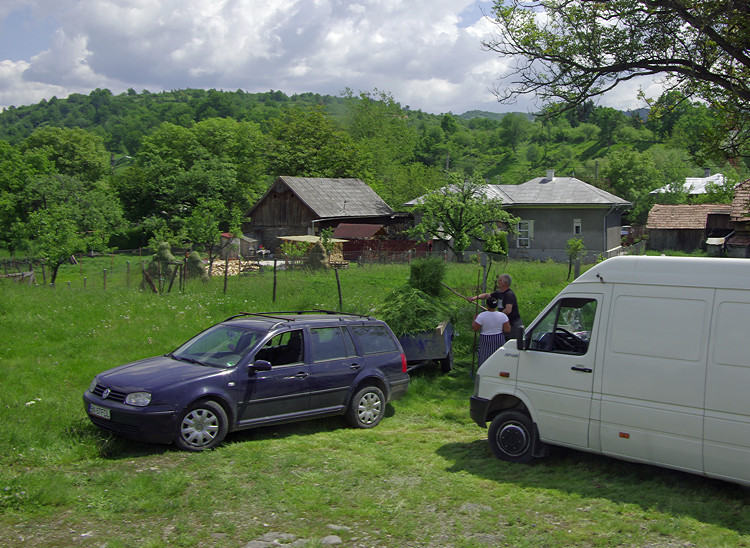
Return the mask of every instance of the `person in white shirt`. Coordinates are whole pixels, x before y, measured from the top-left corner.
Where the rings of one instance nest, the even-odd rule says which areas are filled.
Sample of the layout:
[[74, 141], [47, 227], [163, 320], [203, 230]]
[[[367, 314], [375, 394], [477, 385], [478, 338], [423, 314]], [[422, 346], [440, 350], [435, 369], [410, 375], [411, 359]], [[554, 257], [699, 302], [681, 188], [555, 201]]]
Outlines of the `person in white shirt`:
[[492, 354], [505, 343], [505, 334], [510, 332], [511, 326], [508, 316], [504, 313], [497, 310], [498, 304], [498, 300], [494, 297], [490, 296], [485, 300], [486, 310], [478, 314], [475, 318], [471, 329], [480, 333], [478, 346], [477, 350], [478, 354], [478, 365], [481, 365]]

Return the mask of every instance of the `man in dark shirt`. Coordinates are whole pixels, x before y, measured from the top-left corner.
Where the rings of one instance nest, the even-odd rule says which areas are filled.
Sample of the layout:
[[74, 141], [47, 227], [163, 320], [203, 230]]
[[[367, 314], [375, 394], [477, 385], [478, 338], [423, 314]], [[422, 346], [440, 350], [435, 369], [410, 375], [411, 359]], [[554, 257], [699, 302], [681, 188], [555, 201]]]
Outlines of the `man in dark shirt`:
[[504, 313], [508, 316], [511, 326], [511, 331], [508, 337], [517, 339], [520, 331], [523, 326], [518, 307], [517, 297], [510, 287], [512, 282], [510, 275], [504, 273], [497, 277], [497, 289], [491, 293], [485, 293], [466, 299], [470, 302], [474, 302], [478, 299], [486, 299], [491, 296], [498, 299], [500, 303], [498, 310]]

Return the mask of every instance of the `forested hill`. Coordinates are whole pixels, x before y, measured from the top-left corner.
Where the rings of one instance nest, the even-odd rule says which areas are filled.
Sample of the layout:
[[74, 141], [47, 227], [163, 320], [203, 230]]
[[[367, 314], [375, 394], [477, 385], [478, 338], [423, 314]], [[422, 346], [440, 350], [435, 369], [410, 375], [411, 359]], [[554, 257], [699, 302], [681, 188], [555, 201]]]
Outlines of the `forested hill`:
[[40, 126], [77, 127], [96, 133], [104, 138], [107, 148], [113, 152], [132, 155], [137, 152], [142, 137], [164, 121], [186, 127], [200, 121], [215, 117], [230, 118], [241, 121], [252, 121], [262, 124], [279, 115], [282, 109], [291, 105], [306, 107], [323, 106], [333, 115], [343, 113], [344, 98], [310, 93], [288, 96], [280, 91], [270, 91], [262, 93], [229, 92], [213, 90], [189, 89], [152, 93], [145, 91], [138, 93], [131, 89], [117, 96], [105, 89], [96, 89], [88, 95], [73, 94], [63, 99], [54, 98], [32, 105], [8, 108], [0, 113], [0, 138], [12, 144], [19, 144]]
[[[280, 91], [253, 93], [190, 89], [156, 93], [128, 91], [118, 95], [99, 88], [88, 95], [74, 94], [64, 99], [53, 98], [34, 105], [9, 108], [0, 113], [0, 140], [26, 154], [38, 147], [57, 148], [71, 136], [50, 133], [49, 129], [68, 128], [97, 138], [114, 175], [113, 186], [128, 213], [128, 200], [142, 201], [145, 186], [160, 162], [175, 171], [169, 177], [179, 180], [181, 171], [217, 174], [227, 168], [239, 182], [243, 202], [252, 202], [276, 175], [355, 177], [363, 179], [394, 208], [444, 183], [444, 171], [480, 175], [491, 183], [518, 184], [553, 169], [561, 176], [574, 176], [635, 203], [629, 222], [642, 222], [650, 206], [649, 191], [665, 185], [677, 185], [688, 176], [702, 176], [705, 168], [726, 173], [735, 181], [745, 175], [747, 166], [740, 160], [731, 165], [703, 153], [702, 134], [712, 126], [712, 113], [705, 107], [670, 91], [655, 104], [660, 116], [648, 120], [646, 112], [627, 113], [589, 103], [556, 118], [536, 117], [528, 114], [473, 111], [461, 114], [431, 114], [401, 106], [388, 92], [356, 93], [348, 91], [338, 97], [309, 93], [288, 96]], [[72, 177], [80, 175], [60, 165], [74, 161], [61, 152], [55, 156], [58, 171]], [[706, 197], [714, 201], [725, 201], [731, 192]], [[667, 198], [678, 202], [687, 199], [678, 192]], [[167, 177], [162, 165], [158, 180]], [[134, 219], [145, 212], [129, 211]]]

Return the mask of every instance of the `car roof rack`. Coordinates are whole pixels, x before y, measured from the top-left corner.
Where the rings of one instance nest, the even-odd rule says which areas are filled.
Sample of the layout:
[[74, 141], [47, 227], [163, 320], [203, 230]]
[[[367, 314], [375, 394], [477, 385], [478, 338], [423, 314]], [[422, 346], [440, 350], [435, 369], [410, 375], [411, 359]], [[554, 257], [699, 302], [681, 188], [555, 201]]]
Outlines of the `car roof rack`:
[[313, 310], [293, 311], [261, 312], [241, 312], [225, 319], [227, 321], [239, 318], [250, 317], [279, 321], [295, 321], [295, 317], [289, 317], [286, 315], [293, 316], [302, 316], [308, 314], [324, 314], [334, 316], [341, 316], [356, 317], [366, 319], [375, 319], [370, 316], [355, 313], [341, 312], [319, 309], [311, 309]]

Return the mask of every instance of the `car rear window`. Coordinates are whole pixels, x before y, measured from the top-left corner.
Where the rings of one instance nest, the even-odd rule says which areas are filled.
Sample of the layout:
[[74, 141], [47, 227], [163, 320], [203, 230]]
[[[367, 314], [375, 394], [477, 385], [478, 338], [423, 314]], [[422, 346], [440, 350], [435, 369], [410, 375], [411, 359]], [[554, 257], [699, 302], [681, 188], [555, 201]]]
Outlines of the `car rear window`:
[[398, 351], [398, 347], [389, 329], [382, 325], [366, 325], [362, 326], [357, 326], [353, 328], [354, 332], [358, 339], [362, 348], [363, 354], [369, 354]]

